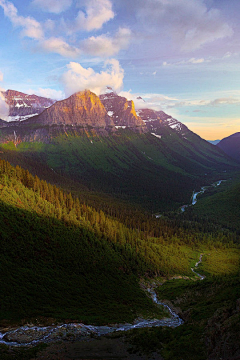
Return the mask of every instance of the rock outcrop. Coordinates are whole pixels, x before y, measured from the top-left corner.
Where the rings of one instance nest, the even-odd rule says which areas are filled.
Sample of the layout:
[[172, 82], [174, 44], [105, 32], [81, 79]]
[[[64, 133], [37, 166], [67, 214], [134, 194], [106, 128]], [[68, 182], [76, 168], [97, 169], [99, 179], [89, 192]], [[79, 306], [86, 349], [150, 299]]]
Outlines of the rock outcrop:
[[106, 110], [108, 114], [112, 119], [115, 125], [115, 126], [135, 128], [140, 127], [145, 129], [145, 124], [141, 118], [137, 115], [133, 101], [129, 101], [124, 97], [119, 96], [113, 91], [99, 96], [100, 99]]
[[57, 102], [38, 116], [27, 120], [22, 123], [27, 124], [32, 124], [34, 123], [44, 125], [61, 125], [84, 126], [100, 127], [104, 128], [114, 126], [112, 119], [108, 115], [105, 109], [98, 96], [88, 90], [84, 90], [86, 91], [76, 93], [64, 100]]
[[9, 107], [9, 121], [23, 120], [27, 118], [41, 113], [47, 108], [54, 104], [55, 100], [35, 95], [30, 95], [20, 92], [13, 90], [7, 90], [6, 92], [2, 92], [6, 102]]

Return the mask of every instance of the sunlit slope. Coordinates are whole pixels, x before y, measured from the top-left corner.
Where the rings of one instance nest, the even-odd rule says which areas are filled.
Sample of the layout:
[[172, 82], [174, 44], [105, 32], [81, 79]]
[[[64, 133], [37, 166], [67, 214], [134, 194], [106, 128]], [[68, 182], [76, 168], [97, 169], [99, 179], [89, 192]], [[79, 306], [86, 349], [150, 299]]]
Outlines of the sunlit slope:
[[157, 311], [138, 285], [141, 277], [167, 276], [177, 274], [192, 276], [191, 267], [199, 257], [199, 249], [218, 246], [220, 241], [231, 245], [231, 236], [216, 233], [214, 237], [191, 228], [185, 230], [176, 224], [150, 217], [139, 219], [138, 215], [133, 213], [130, 219], [128, 214], [122, 214], [122, 222], [108, 216], [101, 211], [97, 211], [56, 187], [45, 182], [18, 167], [14, 168], [7, 162], [0, 160], [0, 240], [1, 252], [0, 256], [1, 286], [0, 300], [1, 304], [0, 319], [17, 320], [40, 316], [100, 323], [130, 321], [139, 315], [149, 315]]
[[188, 136], [188, 140], [184, 139], [171, 129], [165, 128], [161, 139], [149, 133], [139, 134], [129, 130], [118, 130], [115, 134], [101, 135], [94, 129], [85, 130], [77, 134], [69, 129], [64, 133], [58, 131], [49, 143], [37, 142], [20, 142], [16, 147], [11, 143], [2, 145], [6, 149], [13, 149], [39, 164], [45, 164], [59, 175], [66, 176], [86, 186], [91, 190], [110, 194], [125, 199], [133, 203], [143, 204], [149, 210], [155, 211], [162, 210], [168, 210], [188, 202], [194, 189], [198, 188], [207, 182], [217, 178], [222, 171], [233, 169], [234, 165], [221, 151], [192, 133]]
[[[72, 319], [80, 321], [101, 323], [132, 320], [140, 314], [158, 311], [139, 287], [137, 274], [151, 268], [136, 253], [130, 246], [126, 246], [125, 241], [119, 241], [119, 230], [115, 230], [115, 245], [110, 234], [111, 224], [107, 224], [103, 213], [100, 218], [105, 222], [104, 230], [108, 231], [108, 236], [101, 231], [99, 222], [100, 214], [74, 200], [70, 194], [66, 194], [42, 181], [37, 178], [33, 178], [28, 172], [12, 168], [8, 163], [0, 162], [0, 242], [1, 246], [0, 263], [1, 278], [0, 282], [1, 290], [0, 299], [1, 303], [0, 320], [17, 320], [41, 316], [59, 319]], [[121, 233], [124, 238], [123, 229]]]

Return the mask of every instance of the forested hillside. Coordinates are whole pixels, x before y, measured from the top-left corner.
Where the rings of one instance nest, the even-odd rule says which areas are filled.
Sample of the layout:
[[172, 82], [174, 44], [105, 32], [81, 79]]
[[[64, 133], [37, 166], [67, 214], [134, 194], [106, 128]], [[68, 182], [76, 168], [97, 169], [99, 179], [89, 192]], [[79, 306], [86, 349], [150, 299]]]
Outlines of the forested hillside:
[[[78, 199], [56, 187], [51, 185], [17, 166], [16, 168], [1, 160], [0, 165], [1, 231], [2, 267], [3, 281], [1, 294], [3, 306], [1, 318], [18, 318], [39, 315], [84, 319], [88, 322], [88, 316], [107, 321], [110, 307], [113, 311], [112, 320], [130, 316], [129, 309], [133, 307], [132, 319], [147, 301], [143, 293], [139, 290], [137, 278], [144, 276], [168, 275], [177, 273], [190, 275], [190, 263], [197, 258], [198, 248], [204, 246], [230, 247], [235, 239], [231, 234], [215, 233], [204, 234], [193, 228], [185, 229], [166, 221], [154, 219], [150, 216], [143, 220], [133, 213], [131, 219], [123, 214], [121, 222], [87, 206]], [[106, 302], [108, 309], [107, 315], [105, 311]], [[72, 294], [66, 299], [66, 293]], [[126, 310], [118, 311], [123, 306]], [[83, 307], [78, 306], [79, 300]], [[7, 297], [9, 301], [3, 301]], [[139, 297], [139, 303], [135, 300]]]
[[[65, 127], [65, 133], [62, 133], [63, 129], [51, 129], [52, 137], [48, 144], [40, 141], [30, 142], [21, 142], [15, 146], [13, 142], [2, 144], [4, 157], [6, 150], [14, 151], [17, 156], [23, 155], [25, 159], [25, 167], [29, 167], [28, 162], [37, 164], [46, 170], [46, 166], [50, 170], [49, 179], [59, 174], [58, 184], [63, 177], [68, 178], [91, 191], [110, 196], [139, 206], [153, 212], [175, 209], [188, 202], [194, 189], [198, 189], [204, 184], [214, 180], [218, 180], [223, 171], [232, 171], [237, 165], [230, 161], [216, 148], [199, 138], [186, 140], [180, 137], [170, 129], [162, 129], [163, 135], [161, 139], [149, 133], [145, 134], [138, 134], [130, 130], [118, 130], [115, 134], [104, 136], [92, 129], [82, 130], [78, 133], [74, 130]], [[13, 156], [9, 160], [17, 163]]]

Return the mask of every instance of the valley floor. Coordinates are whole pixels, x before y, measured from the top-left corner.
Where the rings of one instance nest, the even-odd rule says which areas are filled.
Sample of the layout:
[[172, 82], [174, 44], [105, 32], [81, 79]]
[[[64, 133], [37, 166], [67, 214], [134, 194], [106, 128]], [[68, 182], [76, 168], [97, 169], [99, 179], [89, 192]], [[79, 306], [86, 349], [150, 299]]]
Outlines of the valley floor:
[[[115, 359], [136, 360], [149, 360], [149, 356], [139, 354], [135, 354], [131, 351], [132, 347], [126, 340], [125, 336], [121, 336], [117, 338], [111, 337], [102, 337], [95, 339], [88, 339], [84, 341], [80, 341], [72, 343], [66, 342], [59, 344], [53, 344], [38, 354], [34, 359], [39, 360], [45, 360], [49, 359], [54, 360], [73, 360], [88, 359], [95, 360], [93, 359], [104, 360], [106, 359], [111, 360]], [[159, 354], [155, 353], [151, 355], [151, 360], [164, 360]]]

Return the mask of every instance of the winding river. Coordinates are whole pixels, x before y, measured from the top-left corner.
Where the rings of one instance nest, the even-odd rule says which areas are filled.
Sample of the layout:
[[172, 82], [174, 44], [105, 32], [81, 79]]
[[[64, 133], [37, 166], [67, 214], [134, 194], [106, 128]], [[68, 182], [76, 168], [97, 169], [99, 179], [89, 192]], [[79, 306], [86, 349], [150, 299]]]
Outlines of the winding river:
[[154, 289], [147, 289], [152, 299], [156, 304], [161, 305], [167, 310], [170, 315], [170, 318], [164, 318], [160, 320], [156, 319], [136, 319], [133, 324], [127, 323], [110, 326], [101, 326], [85, 325], [81, 323], [76, 323], [64, 324], [57, 326], [37, 327], [39, 326], [25, 326], [12, 330], [0, 333], [0, 344], [3, 344], [11, 346], [20, 346], [35, 345], [41, 342], [47, 343], [56, 340], [69, 338], [73, 335], [75, 339], [77, 338], [106, 335], [107, 334], [118, 331], [126, 331], [131, 329], [149, 327], [160, 327], [158, 326], [176, 327], [182, 324], [183, 320], [166, 304], [158, 300]]
[[223, 181], [227, 181], [225, 180], [220, 180], [213, 183], [213, 184], [209, 186], [205, 186], [201, 187], [201, 190], [197, 192], [194, 191], [191, 198], [191, 204], [189, 205], [184, 205], [181, 207], [181, 211], [184, 212], [187, 207], [193, 205], [195, 205], [197, 202], [197, 197], [199, 194], [203, 194], [209, 187], [216, 187], [220, 185]]
[[[87, 325], [80, 323], [74, 323], [64, 324], [56, 326], [56, 325], [41, 327], [31, 325], [0, 332], [0, 344], [4, 344], [10, 346], [25, 346], [36, 345], [41, 342], [49, 343], [49, 342], [68, 339], [71, 340], [77, 340], [88, 337], [105, 335], [113, 332], [122, 331], [126, 331], [131, 329], [149, 327], [154, 327], [165, 326], [174, 328], [183, 324], [183, 321], [170, 306], [158, 300], [157, 295], [153, 287], [149, 287], [147, 290], [154, 302], [159, 305], [163, 306], [165, 310], [169, 313], [170, 317], [167, 317], [160, 320], [156, 319], [143, 319], [139, 318], [135, 320], [133, 324], [128, 323], [112, 325], [113, 326], [99, 326]], [[191, 270], [202, 280], [206, 277], [199, 274], [194, 270], [202, 261], [202, 253], [199, 260]]]

